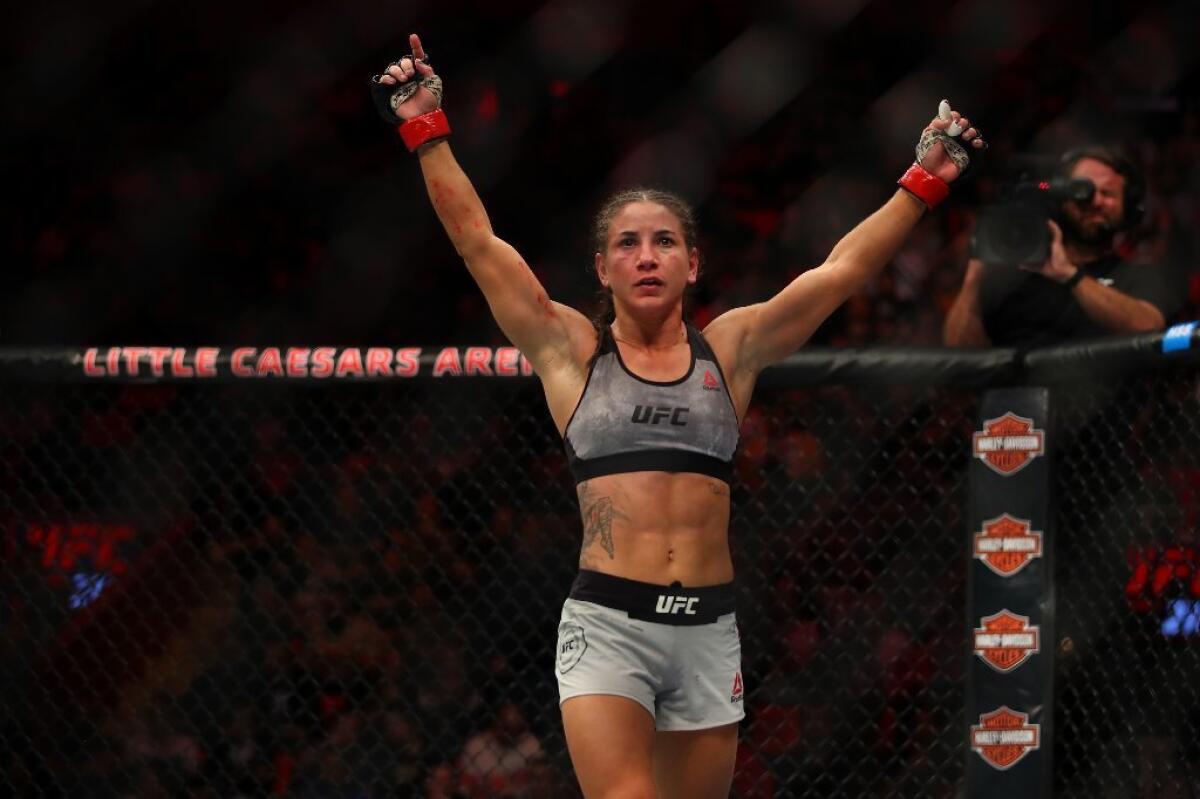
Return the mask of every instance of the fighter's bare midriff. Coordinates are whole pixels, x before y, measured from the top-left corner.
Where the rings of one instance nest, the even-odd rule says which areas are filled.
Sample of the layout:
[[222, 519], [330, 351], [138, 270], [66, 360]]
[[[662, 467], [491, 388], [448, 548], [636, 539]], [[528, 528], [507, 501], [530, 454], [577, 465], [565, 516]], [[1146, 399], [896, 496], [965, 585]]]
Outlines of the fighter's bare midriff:
[[638, 581], [664, 585], [679, 580], [684, 586], [695, 587], [727, 583], [734, 577], [727, 539], [730, 510], [729, 486], [721, 480], [694, 473], [634, 472], [597, 477], [577, 485], [583, 530], [579, 567]]

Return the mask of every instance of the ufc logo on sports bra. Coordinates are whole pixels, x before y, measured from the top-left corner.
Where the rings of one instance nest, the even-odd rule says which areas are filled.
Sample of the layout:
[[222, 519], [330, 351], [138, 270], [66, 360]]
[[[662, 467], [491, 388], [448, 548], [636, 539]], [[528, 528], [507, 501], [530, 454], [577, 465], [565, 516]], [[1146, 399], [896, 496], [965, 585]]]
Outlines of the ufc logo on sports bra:
[[664, 420], [669, 419], [669, 424], [677, 426], [686, 426], [687, 422], [685, 417], [689, 411], [689, 407], [662, 407], [635, 405], [631, 422], [639, 424], [649, 424], [658, 425]]
[[656, 612], [663, 614], [677, 614], [682, 610], [685, 615], [697, 615], [694, 606], [699, 601], [699, 597], [674, 596], [670, 595], [659, 595], [656, 605]]

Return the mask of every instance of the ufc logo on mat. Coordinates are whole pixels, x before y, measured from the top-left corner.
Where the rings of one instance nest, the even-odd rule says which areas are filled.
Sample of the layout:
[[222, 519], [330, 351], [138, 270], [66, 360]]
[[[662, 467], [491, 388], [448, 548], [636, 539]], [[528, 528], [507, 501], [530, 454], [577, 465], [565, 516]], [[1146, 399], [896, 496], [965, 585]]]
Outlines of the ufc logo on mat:
[[687, 422], [684, 418], [689, 411], [689, 407], [659, 407], [635, 405], [631, 422], [641, 424], [651, 424], [656, 425], [668, 418], [671, 425], [680, 426], [686, 426]]
[[682, 610], [685, 615], [696, 615], [694, 608], [699, 599], [698, 597], [675, 596], [669, 595], [660, 595], [657, 600], [656, 607], [656, 612], [663, 614], [677, 614]]

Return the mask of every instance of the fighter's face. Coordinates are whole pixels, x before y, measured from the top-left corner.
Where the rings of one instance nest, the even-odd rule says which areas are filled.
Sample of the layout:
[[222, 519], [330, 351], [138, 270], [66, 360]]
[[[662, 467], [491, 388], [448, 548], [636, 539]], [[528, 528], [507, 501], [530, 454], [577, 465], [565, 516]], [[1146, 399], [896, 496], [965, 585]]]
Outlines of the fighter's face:
[[695, 282], [698, 274], [698, 253], [687, 245], [680, 220], [664, 206], [651, 202], [633, 202], [623, 207], [611, 220], [604, 252], [596, 254], [595, 266], [602, 285], [612, 290], [615, 302], [627, 308], [652, 307], [670, 305], [679, 302], [687, 285]]
[[1101, 243], [1111, 240], [1112, 235], [1120, 228], [1124, 215], [1123, 203], [1125, 184], [1125, 178], [1111, 167], [1099, 160], [1084, 157], [1071, 170], [1071, 178], [1086, 178], [1095, 184], [1096, 190], [1091, 201], [1083, 204], [1070, 202], [1065, 205], [1065, 213], [1076, 238], [1085, 243]]

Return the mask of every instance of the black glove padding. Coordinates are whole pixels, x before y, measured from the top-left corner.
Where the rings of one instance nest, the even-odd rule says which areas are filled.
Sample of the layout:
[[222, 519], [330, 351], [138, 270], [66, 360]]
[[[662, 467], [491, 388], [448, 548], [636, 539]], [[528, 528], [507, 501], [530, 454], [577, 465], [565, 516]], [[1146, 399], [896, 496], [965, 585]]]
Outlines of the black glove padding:
[[[422, 86], [433, 93], [440, 108], [443, 91], [441, 78], [435, 74], [423, 77], [418, 73], [407, 81], [388, 84], [381, 82], [382, 75], [374, 75], [369, 82], [372, 98], [379, 114], [389, 124], [398, 125], [405, 121], [394, 113], [396, 108], [411, 97]], [[396, 66], [406, 57], [415, 63], [429, 64], [428, 55], [424, 61], [418, 61], [411, 53], [391, 63]]]

